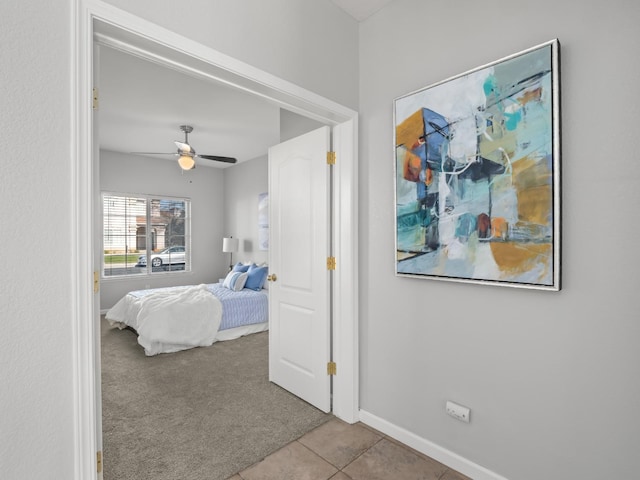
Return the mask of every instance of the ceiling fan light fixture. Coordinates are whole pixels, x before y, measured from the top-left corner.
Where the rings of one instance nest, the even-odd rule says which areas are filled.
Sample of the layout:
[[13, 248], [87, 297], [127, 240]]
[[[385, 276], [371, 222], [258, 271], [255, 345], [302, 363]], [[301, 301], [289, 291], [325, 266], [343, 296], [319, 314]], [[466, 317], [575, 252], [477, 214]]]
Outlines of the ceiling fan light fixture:
[[196, 153], [194, 152], [193, 152], [191, 147], [188, 143], [184, 143], [176, 141], [174, 142], [178, 148], [179, 152], [180, 153], [182, 154], [187, 153]]
[[185, 135], [184, 142], [178, 141], [173, 141], [177, 148], [177, 151], [170, 153], [133, 152], [134, 154], [149, 155], [173, 155], [178, 157], [179, 166], [184, 170], [190, 170], [196, 167], [195, 157], [207, 160], [211, 160], [219, 162], [235, 164], [238, 160], [236, 158], [230, 157], [197, 154], [194, 148], [192, 148], [188, 142], [188, 134], [193, 131], [193, 127], [189, 125], [181, 125], [180, 130], [184, 132]]
[[184, 170], [189, 170], [194, 168], [195, 166], [195, 161], [193, 157], [188, 155], [181, 155], [178, 160], [178, 163], [180, 167]]

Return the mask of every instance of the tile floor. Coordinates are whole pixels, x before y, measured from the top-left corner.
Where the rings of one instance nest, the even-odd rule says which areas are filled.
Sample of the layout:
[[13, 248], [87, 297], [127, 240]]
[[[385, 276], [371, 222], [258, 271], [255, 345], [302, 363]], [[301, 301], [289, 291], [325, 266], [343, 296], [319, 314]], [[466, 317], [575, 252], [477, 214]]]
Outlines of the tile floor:
[[470, 480], [469, 478], [361, 423], [351, 425], [334, 418], [227, 480]]

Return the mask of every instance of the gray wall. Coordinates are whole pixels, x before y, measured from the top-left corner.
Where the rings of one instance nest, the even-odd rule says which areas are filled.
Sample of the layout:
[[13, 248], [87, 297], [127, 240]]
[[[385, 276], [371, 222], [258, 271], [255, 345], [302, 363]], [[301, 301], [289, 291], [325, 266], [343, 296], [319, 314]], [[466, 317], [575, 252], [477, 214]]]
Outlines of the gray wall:
[[72, 101], [70, 48], [72, 27], [71, 1], [54, 3], [38, 0], [25, 5], [9, 2], [0, 2], [0, 144], [11, 150], [10, 146], [17, 148], [19, 155], [5, 153], [0, 158], [1, 177], [0, 182], [0, 226], [5, 254], [0, 263], [0, 316], [2, 327], [0, 338], [0, 478], [11, 480], [30, 478], [73, 478], [74, 438], [74, 376], [72, 359], [73, 335], [71, 294], [74, 284], [69, 259], [74, 255], [72, 231], [75, 227], [72, 215], [71, 116]]
[[190, 198], [191, 202], [192, 225], [191, 232], [192, 271], [139, 277], [135, 276], [115, 279], [105, 278], [102, 282], [101, 293], [101, 311], [111, 307], [125, 294], [129, 291], [138, 289], [190, 284], [210, 283], [218, 281], [219, 273], [225, 269], [225, 257], [222, 251], [222, 239], [224, 235], [225, 200], [224, 191], [224, 169], [202, 166], [190, 171], [183, 172], [175, 161], [152, 158], [106, 151], [100, 151], [100, 181], [102, 190], [115, 193], [161, 195]]
[[289, 111], [280, 109], [280, 141], [284, 142], [288, 140], [304, 134], [323, 126], [323, 124], [312, 119], [307, 118]]
[[[637, 142], [640, 28], [640, 3], [634, 0], [592, 1], [574, 2], [493, 0], [489, 2], [398, 0], [360, 25], [361, 196], [361, 252], [361, 407], [369, 412], [512, 480], [635, 478], [639, 473], [640, 403], [640, 324], [636, 298], [640, 260], [638, 215], [640, 171]], [[562, 44], [563, 236], [563, 290], [557, 293], [394, 277], [393, 110], [393, 98], [557, 37]], [[448, 398], [472, 408], [470, 425], [459, 422], [445, 415], [444, 404]]]
[[[0, 479], [17, 480], [28, 478], [74, 479], [76, 439], [74, 404], [77, 398], [74, 369], [74, 293], [92, 281], [78, 276], [68, 260], [78, 254], [73, 248], [78, 226], [72, 206], [76, 183], [74, 154], [75, 134], [72, 111], [78, 86], [72, 77], [76, 0], [56, 2], [34, 0], [25, 3], [0, 2], [0, 84], [2, 88], [2, 107], [0, 111], [0, 143], [5, 146], [19, 146], [18, 155], [12, 151], [1, 157], [2, 177], [0, 183], [0, 222], [6, 254], [0, 264], [0, 293], [2, 328], [0, 339], [0, 407]], [[211, 2], [202, 0], [190, 2], [188, 7], [175, 2], [148, 0], [137, 2], [113, 2], [178, 33], [206, 36], [199, 41], [348, 106], [357, 106], [357, 24], [328, 0], [226, 1]], [[325, 69], [329, 59], [341, 68]], [[331, 35], [326, 35], [326, 25], [331, 25]], [[185, 18], [180, 22], [174, 21], [178, 14]]]
[[[265, 151], [265, 156], [235, 165], [231, 168], [225, 170], [224, 196], [226, 205], [224, 222], [225, 236], [231, 236], [240, 239], [240, 245], [239, 252], [233, 256], [233, 261], [262, 263], [268, 261], [268, 251], [261, 251], [258, 247], [258, 195], [268, 192], [268, 163]], [[225, 254], [225, 267], [221, 272], [221, 277], [228, 270], [229, 254]]]

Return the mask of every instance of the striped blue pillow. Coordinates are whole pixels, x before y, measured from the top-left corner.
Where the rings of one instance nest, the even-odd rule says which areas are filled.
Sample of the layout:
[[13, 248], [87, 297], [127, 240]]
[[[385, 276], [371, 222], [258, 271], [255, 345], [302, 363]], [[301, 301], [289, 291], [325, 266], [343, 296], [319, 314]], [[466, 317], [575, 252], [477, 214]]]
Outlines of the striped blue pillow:
[[223, 287], [227, 288], [234, 291], [240, 291], [244, 288], [248, 275], [247, 273], [243, 272], [237, 272], [231, 271], [226, 277], [223, 283]]

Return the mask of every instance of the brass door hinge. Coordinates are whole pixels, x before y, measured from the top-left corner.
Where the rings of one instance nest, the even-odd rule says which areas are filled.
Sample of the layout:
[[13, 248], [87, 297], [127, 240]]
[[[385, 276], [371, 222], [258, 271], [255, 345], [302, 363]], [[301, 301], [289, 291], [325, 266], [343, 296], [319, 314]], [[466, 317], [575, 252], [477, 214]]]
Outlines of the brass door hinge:
[[335, 362], [328, 362], [327, 365], [327, 375], [329, 375], [333, 376], [337, 374], [337, 367]]
[[98, 451], [97, 454], [97, 473], [102, 473], [102, 467], [103, 469], [102, 460], [102, 451]]
[[330, 152], [327, 152], [327, 164], [330, 165], [335, 165], [336, 163], [336, 153], [332, 151], [328, 151]]
[[94, 293], [98, 293], [99, 291], [99, 273], [98, 271], [94, 271], [93, 274], [93, 289]]
[[336, 258], [334, 257], [327, 257], [327, 270], [335, 270], [336, 268]]
[[99, 95], [98, 88], [94, 87], [93, 90], [93, 95], [92, 104], [93, 110], [98, 110], [99, 108]]

